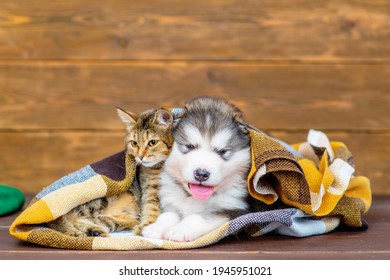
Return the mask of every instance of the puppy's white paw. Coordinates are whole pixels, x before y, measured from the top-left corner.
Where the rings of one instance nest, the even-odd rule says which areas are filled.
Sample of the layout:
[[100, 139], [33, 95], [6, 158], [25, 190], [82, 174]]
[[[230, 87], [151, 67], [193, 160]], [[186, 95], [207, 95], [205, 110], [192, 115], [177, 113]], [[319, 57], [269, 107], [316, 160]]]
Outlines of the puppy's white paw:
[[142, 231], [142, 236], [149, 238], [158, 239], [163, 239], [163, 237], [164, 227], [163, 227], [157, 223], [153, 223], [153, 224], [146, 226]]
[[194, 230], [188, 227], [184, 227], [179, 225], [172, 228], [166, 231], [163, 235], [163, 239], [178, 242], [189, 242], [194, 240], [198, 238], [199, 234]]

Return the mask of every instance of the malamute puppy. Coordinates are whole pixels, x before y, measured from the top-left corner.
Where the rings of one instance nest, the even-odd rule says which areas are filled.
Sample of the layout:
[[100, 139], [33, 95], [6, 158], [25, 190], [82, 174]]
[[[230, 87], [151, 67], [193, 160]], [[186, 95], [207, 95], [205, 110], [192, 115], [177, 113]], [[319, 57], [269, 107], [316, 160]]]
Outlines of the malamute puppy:
[[249, 207], [248, 203], [247, 178], [251, 159], [248, 132], [243, 120], [241, 111], [237, 108], [223, 99], [208, 97], [200, 97], [187, 102], [184, 115], [181, 120], [173, 130], [174, 144], [171, 152], [165, 163], [161, 176], [160, 197], [162, 212], [155, 223], [145, 227], [142, 233], [145, 237], [177, 241], [192, 241], [217, 228], [231, 219], [248, 212]]

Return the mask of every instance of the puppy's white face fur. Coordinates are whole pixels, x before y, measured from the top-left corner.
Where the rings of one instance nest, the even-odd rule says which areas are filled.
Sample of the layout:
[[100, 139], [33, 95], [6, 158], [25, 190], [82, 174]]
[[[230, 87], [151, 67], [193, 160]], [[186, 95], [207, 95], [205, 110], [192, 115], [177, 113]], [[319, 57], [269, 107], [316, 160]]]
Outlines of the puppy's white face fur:
[[178, 241], [192, 241], [217, 228], [230, 219], [248, 211], [249, 206], [247, 200], [248, 194], [246, 180], [250, 165], [250, 147], [246, 127], [242, 124], [241, 113], [238, 109], [225, 101], [213, 98], [198, 98], [187, 104], [185, 114], [173, 131], [174, 141], [172, 150], [165, 163], [160, 182], [160, 198], [162, 213], [154, 224], [145, 227], [142, 233], [145, 237]]
[[189, 184], [200, 184], [195, 178], [194, 173], [197, 169], [206, 170], [209, 174], [208, 179], [201, 183], [206, 186], [210, 186], [214, 187], [214, 192], [217, 193], [229, 188], [238, 182], [236, 181], [242, 179], [242, 173], [248, 169], [250, 157], [249, 152], [249, 148], [237, 151], [229, 144], [234, 136], [232, 131], [228, 129], [224, 129], [208, 137], [204, 137], [196, 127], [189, 125], [185, 127], [185, 132], [189, 141], [185, 144], [174, 143], [172, 152], [167, 161], [165, 170], [178, 182], [180, 182], [183, 188], [190, 194]]

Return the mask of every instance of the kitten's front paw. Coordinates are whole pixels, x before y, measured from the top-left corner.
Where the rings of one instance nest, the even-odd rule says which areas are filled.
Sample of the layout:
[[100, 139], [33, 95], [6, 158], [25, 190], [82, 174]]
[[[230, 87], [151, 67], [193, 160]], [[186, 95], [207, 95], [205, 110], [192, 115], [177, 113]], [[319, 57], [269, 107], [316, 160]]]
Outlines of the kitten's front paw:
[[75, 237], [108, 237], [109, 235], [109, 233], [105, 230], [97, 226], [89, 226], [91, 227], [86, 227], [81, 230], [76, 228], [73, 228], [66, 231], [65, 234]]
[[163, 239], [171, 241], [180, 242], [189, 242], [194, 240], [201, 236], [194, 230], [190, 228], [181, 226], [176, 226], [166, 231], [163, 236]]
[[142, 231], [142, 227], [139, 225], [138, 225], [134, 227], [133, 230], [133, 234], [136, 235], [141, 235]]
[[64, 233], [64, 234], [69, 236], [76, 237], [87, 237], [88, 235], [87, 233], [77, 229], [73, 228], [69, 229], [68, 229], [62, 233]]
[[164, 228], [158, 224], [156, 223], [154, 223], [143, 228], [142, 232], [142, 236], [149, 238], [158, 239], [162, 239]]
[[103, 229], [99, 227], [91, 227], [88, 231], [87, 235], [89, 236], [96, 237], [108, 237], [109, 235], [109, 233]]

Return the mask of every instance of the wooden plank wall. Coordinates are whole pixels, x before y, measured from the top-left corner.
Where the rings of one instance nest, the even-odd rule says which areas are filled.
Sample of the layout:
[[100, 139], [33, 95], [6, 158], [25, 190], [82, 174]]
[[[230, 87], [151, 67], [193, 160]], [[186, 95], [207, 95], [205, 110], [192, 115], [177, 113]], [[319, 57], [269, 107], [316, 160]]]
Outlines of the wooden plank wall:
[[315, 1], [309, 0], [207, 0], [177, 0], [155, 1], [104, 0], [100, 1], [80, 0], [55, 1], [43, 0], [1, 0], [0, 8], [0, 184], [14, 185], [27, 193], [35, 193], [58, 178], [81, 167], [123, 149], [124, 127], [115, 114], [116, 106], [139, 112], [151, 108], [163, 106], [182, 106], [187, 99], [199, 95], [210, 95], [228, 98], [245, 112], [247, 121], [273, 135], [289, 142], [300, 142], [305, 140], [309, 128], [324, 130], [331, 139], [345, 142], [354, 153], [358, 175], [366, 175], [371, 179], [373, 194], [390, 194], [389, 156], [390, 124], [390, 2], [386, 0]]

